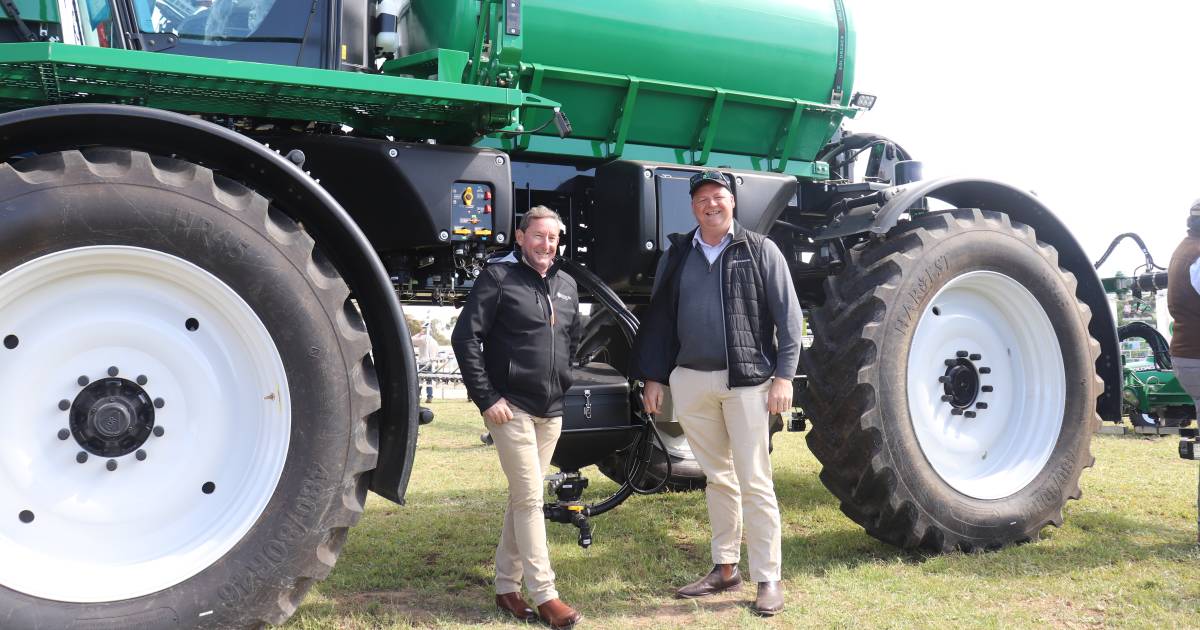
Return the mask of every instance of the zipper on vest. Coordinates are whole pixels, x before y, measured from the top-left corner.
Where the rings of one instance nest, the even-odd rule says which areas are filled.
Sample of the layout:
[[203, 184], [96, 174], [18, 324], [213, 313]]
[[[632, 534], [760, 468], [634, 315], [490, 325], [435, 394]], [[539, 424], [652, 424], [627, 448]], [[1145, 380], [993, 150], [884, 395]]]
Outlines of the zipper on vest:
[[724, 346], [727, 364], [727, 389], [732, 389], [732, 362], [730, 357], [726, 318], [726, 306], [724, 298], [725, 262], [725, 255], [733, 245], [733, 241], [723, 249], [719, 255], [720, 269], [722, 273], [719, 282], [719, 293], [721, 308], [721, 317]]

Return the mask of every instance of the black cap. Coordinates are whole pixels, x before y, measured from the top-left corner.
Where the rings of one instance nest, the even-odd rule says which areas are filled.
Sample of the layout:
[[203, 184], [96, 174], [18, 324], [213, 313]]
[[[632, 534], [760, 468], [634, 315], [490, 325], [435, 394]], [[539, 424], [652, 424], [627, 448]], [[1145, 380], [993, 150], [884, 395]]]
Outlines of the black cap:
[[718, 184], [733, 193], [732, 189], [727, 177], [718, 170], [708, 169], [694, 175], [690, 178], [689, 195], [694, 194], [697, 188], [704, 184], [711, 183]]

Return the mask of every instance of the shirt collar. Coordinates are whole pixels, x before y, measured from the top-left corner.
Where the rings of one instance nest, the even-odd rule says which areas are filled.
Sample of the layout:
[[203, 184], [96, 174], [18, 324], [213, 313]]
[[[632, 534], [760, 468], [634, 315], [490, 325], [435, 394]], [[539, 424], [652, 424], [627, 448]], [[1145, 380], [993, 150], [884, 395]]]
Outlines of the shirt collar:
[[701, 231], [699, 227], [695, 230], [692, 241], [693, 245], [701, 245], [705, 247], [717, 247], [731, 241], [734, 234], [734, 222], [731, 221], [729, 229], [727, 233], [717, 245], [709, 245], [702, 240], [701, 235]]
[[555, 275], [560, 265], [557, 255], [551, 265], [545, 274], [541, 274], [538, 270], [531, 265], [519, 248], [514, 250], [514, 258], [516, 262], [525, 267], [542, 278], [549, 278]]

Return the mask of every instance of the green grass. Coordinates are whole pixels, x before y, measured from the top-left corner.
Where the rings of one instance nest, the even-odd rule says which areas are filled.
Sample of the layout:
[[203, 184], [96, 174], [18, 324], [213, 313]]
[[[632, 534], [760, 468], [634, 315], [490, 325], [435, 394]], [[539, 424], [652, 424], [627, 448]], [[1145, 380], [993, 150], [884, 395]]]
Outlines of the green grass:
[[[777, 434], [774, 462], [784, 528], [783, 549], [787, 609], [773, 620], [759, 620], [745, 608], [753, 589], [699, 601], [675, 601], [672, 590], [704, 573], [710, 566], [706, 512], [702, 493], [637, 496], [595, 521], [595, 545], [587, 551], [577, 547], [574, 527], [548, 523], [552, 560], [562, 598], [585, 613], [585, 628], [743, 627], [882, 628], [938, 627], [1175, 628], [1200, 626], [1200, 550], [1196, 543], [1197, 465], [1176, 456], [1177, 439], [1097, 435], [1092, 443], [1097, 465], [1083, 474], [1084, 499], [1068, 504], [1064, 528], [1044, 530], [1041, 540], [991, 553], [930, 556], [905, 552], [874, 540], [844, 515], [816, 477], [820, 466], [806, 448], [802, 434]], [[399, 507], [372, 495], [361, 523], [353, 530], [334, 572], [313, 590], [287, 627], [299, 629], [363, 629], [437, 626], [511, 628], [515, 624], [492, 611], [492, 556], [499, 532], [507, 487], [493, 451], [480, 443], [481, 419], [467, 403], [436, 402], [434, 424], [423, 426], [407, 506]], [[592, 485], [586, 498], [594, 502], [616, 489], [594, 469], [586, 469]]]

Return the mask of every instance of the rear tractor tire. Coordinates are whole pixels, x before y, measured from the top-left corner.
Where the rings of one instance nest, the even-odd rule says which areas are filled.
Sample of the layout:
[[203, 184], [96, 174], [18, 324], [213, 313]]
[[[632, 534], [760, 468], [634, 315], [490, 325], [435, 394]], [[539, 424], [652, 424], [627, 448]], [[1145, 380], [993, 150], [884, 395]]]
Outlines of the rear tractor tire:
[[8, 511], [0, 517], [0, 626], [26, 629], [168, 627], [245, 628], [286, 621], [312, 584], [330, 573], [350, 527], [359, 519], [377, 452], [373, 415], [381, 404], [367, 334], [343, 280], [302, 229], [254, 191], [191, 163], [126, 150], [100, 149], [40, 155], [0, 166], [0, 336], [5, 338], [0, 371], [11, 390], [0, 423], [0, 504]]
[[882, 238], [853, 247], [845, 270], [826, 281], [826, 303], [814, 312], [814, 345], [802, 358], [810, 381], [804, 406], [814, 420], [806, 441], [824, 468], [819, 478], [840, 501], [843, 512], [880, 540], [906, 548], [918, 547], [934, 551], [991, 549], [1037, 538], [1044, 525], [1061, 525], [1063, 504], [1081, 495], [1078, 480], [1083, 469], [1093, 464], [1089, 441], [1099, 422], [1095, 403], [1102, 386], [1094, 370], [1100, 346], [1088, 333], [1089, 309], [1076, 298], [1076, 278], [1059, 267], [1056, 250], [1038, 241], [1033, 230], [1001, 213], [964, 209], [918, 216]]

